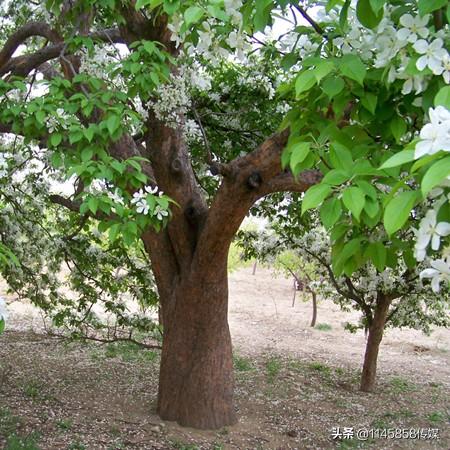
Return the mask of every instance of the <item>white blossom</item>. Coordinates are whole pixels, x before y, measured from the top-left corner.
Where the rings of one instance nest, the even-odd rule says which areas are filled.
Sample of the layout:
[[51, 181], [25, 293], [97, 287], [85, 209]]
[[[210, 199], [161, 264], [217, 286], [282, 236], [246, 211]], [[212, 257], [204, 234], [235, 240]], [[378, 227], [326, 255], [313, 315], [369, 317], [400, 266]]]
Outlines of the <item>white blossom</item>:
[[434, 250], [438, 250], [440, 246], [440, 239], [450, 234], [450, 223], [446, 222], [441, 222], [437, 223], [437, 214], [436, 210], [432, 209], [427, 212], [425, 216], [421, 221], [417, 235], [416, 248], [420, 250], [426, 249], [431, 241], [431, 248]]
[[433, 74], [438, 75], [442, 74], [443, 70], [442, 60], [444, 59], [448, 52], [443, 48], [443, 41], [440, 37], [429, 43], [423, 39], [418, 40], [414, 43], [413, 47], [416, 52], [422, 55], [418, 59], [416, 63], [417, 70], [423, 71], [428, 66], [433, 73]]
[[405, 14], [400, 17], [400, 23], [404, 27], [397, 31], [397, 36], [399, 40], [403, 41], [407, 41], [413, 43], [417, 41], [418, 35], [423, 38], [427, 37], [429, 33], [427, 26], [431, 15], [426, 15], [423, 17], [418, 16], [414, 17], [410, 14]]
[[435, 109], [431, 108], [429, 110], [430, 123], [426, 124], [421, 130], [420, 135], [421, 140], [416, 144], [415, 151], [415, 159], [427, 154], [431, 155], [436, 153], [441, 150], [450, 151], [450, 111], [439, 104]]
[[161, 221], [166, 217], [168, 216], [168, 211], [163, 209], [162, 209], [160, 205], [157, 205], [154, 210], [153, 215], [160, 221]]
[[448, 283], [450, 282], [450, 265], [448, 260], [441, 259], [437, 259], [430, 262], [431, 267], [422, 271], [420, 274], [420, 278], [431, 278], [431, 284], [432, 290], [437, 294], [440, 290], [440, 286], [441, 282]]
[[0, 321], [6, 321], [6, 320], [8, 317], [8, 313], [5, 300], [1, 297], [0, 298]]

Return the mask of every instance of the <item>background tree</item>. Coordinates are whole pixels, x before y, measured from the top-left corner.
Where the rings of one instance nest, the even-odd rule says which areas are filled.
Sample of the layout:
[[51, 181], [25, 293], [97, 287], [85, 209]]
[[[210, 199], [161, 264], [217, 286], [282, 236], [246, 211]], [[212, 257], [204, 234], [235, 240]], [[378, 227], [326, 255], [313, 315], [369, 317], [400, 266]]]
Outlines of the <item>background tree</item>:
[[[355, 310], [361, 313], [359, 323], [347, 323], [345, 328], [352, 332], [362, 329], [368, 334], [360, 385], [360, 389], [366, 392], [373, 391], [375, 387], [378, 353], [385, 329], [391, 327], [408, 327], [430, 333], [433, 326], [448, 327], [450, 323], [450, 297], [448, 289], [438, 293], [431, 292], [420, 280], [419, 273], [424, 268], [420, 266], [409, 270], [404, 263], [380, 270], [369, 261], [350, 275], [335, 276], [331, 264], [331, 241], [325, 230], [317, 222], [309, 225], [310, 231], [300, 222], [284, 221], [272, 224], [272, 230], [261, 234], [240, 232], [241, 245], [246, 245], [246, 254], [260, 254], [262, 258], [281, 261], [282, 266], [286, 267], [286, 254], [301, 255], [296, 258], [288, 257], [287, 263], [291, 272], [305, 273], [305, 265], [310, 282], [311, 290], [318, 293], [322, 298], [331, 300], [345, 311]], [[373, 233], [378, 234], [376, 242], [382, 238], [383, 230], [374, 229]]]
[[[181, 2], [177, 0], [99, 1], [72, 1], [50, 0], [43, 6], [21, 2], [3, 13], [2, 34], [4, 42], [0, 54], [0, 132], [12, 134], [25, 145], [40, 149], [40, 158], [46, 170], [55, 171], [74, 185], [71, 194], [52, 193], [48, 199], [70, 210], [80, 220], [87, 215], [86, 231], [96, 219], [99, 231], [132, 246], [140, 238], [150, 258], [161, 305], [164, 333], [157, 409], [162, 418], [201, 428], [214, 428], [234, 423], [231, 345], [227, 321], [227, 248], [252, 205], [269, 214], [280, 195], [263, 200], [268, 195], [284, 191], [307, 192], [301, 203], [303, 212], [320, 206], [321, 219], [331, 234], [333, 272], [349, 276], [364, 265], [366, 257], [393, 266], [402, 258], [408, 267], [414, 267], [411, 244], [400, 238], [412, 208], [425, 200], [429, 192], [448, 177], [449, 128], [448, 111], [448, 54], [444, 49], [446, 17], [443, 2], [358, 1], [330, 0], [323, 9], [312, 1], [306, 5], [282, 0]], [[424, 277], [432, 277], [434, 289], [447, 282], [448, 259], [435, 258]], [[443, 218], [448, 216], [447, 185], [442, 186], [435, 218], [439, 237], [450, 233]], [[369, 229], [383, 222], [391, 246], [383, 259], [381, 246], [370, 246]], [[418, 256], [425, 257], [429, 243], [424, 236], [418, 242]], [[271, 33], [278, 16], [285, 26], [281, 35]], [[433, 239], [431, 251], [442, 250], [439, 240]], [[413, 140], [420, 131], [420, 142]]]

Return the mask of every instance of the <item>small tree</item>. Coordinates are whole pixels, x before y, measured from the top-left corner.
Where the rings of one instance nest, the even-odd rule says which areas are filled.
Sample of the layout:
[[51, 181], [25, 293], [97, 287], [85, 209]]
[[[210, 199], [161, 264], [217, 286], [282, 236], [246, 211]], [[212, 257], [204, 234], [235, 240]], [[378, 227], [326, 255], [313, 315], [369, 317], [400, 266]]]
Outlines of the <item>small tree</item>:
[[[301, 270], [307, 263], [309, 270], [305, 273], [315, 273], [311, 283], [311, 288], [324, 298], [330, 299], [344, 310], [354, 309], [361, 312], [361, 318], [358, 324], [347, 323], [346, 328], [353, 332], [362, 327], [367, 333], [367, 340], [360, 386], [361, 391], [371, 391], [375, 388], [376, 371], [379, 348], [386, 327], [409, 327], [429, 333], [432, 326], [449, 326], [450, 296], [448, 290], [439, 294], [431, 292], [420, 280], [419, 274], [422, 269], [420, 266], [412, 270], [402, 265], [380, 271], [374, 265], [367, 263], [350, 275], [336, 276], [332, 270], [331, 261], [330, 241], [325, 230], [317, 224], [299, 237], [297, 231], [294, 236], [290, 235], [292, 228], [280, 223], [272, 225], [277, 232], [271, 232], [271, 239], [266, 235], [261, 235], [261, 241], [274, 243], [270, 250], [265, 246], [265, 254], [283, 256], [288, 251], [301, 256], [296, 262], [301, 261], [294, 270]], [[374, 229], [374, 233], [383, 233]], [[383, 236], [377, 235], [378, 240]], [[244, 239], [248, 243], [252, 240]]]

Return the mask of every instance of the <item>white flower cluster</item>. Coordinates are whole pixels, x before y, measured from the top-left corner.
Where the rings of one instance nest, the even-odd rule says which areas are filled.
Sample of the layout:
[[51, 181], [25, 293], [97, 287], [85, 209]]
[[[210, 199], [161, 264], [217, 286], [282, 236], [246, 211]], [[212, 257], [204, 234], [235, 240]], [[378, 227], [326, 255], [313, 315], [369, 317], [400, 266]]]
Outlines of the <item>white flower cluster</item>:
[[[239, 11], [243, 4], [242, 0], [224, 0], [225, 12], [229, 18], [229, 22], [235, 27], [226, 37], [218, 33], [216, 27], [219, 23], [216, 18], [210, 17], [202, 23], [202, 29], [197, 29], [198, 37], [197, 45], [187, 42], [188, 32], [181, 33], [181, 29], [183, 24], [183, 17], [180, 15], [174, 15], [168, 27], [171, 32], [171, 40], [176, 43], [177, 47], [185, 41], [184, 50], [188, 56], [200, 55], [208, 61], [216, 65], [222, 58], [226, 59], [232, 56], [236, 57], [242, 61], [246, 61], [246, 53], [252, 48], [246, 37], [240, 28], [242, 23], [242, 13]], [[224, 42], [230, 47], [231, 53], [220, 44]]]
[[0, 179], [5, 178], [8, 174], [8, 163], [3, 153], [0, 153]]
[[189, 92], [189, 85], [185, 67], [181, 67], [178, 73], [174, 73], [172, 74], [169, 82], [160, 85], [156, 91], [156, 100], [149, 103], [149, 105], [154, 111], [157, 118], [165, 122], [170, 126], [177, 127], [180, 120], [180, 116], [186, 114], [191, 103], [191, 98]]
[[5, 300], [1, 297], [0, 298], [0, 321], [6, 321], [6, 320], [8, 317], [8, 313]]
[[[349, 10], [349, 23], [352, 27], [345, 36], [334, 38], [333, 43], [343, 54], [356, 53], [364, 60], [372, 63], [377, 68], [389, 68], [388, 81], [393, 83], [396, 79], [405, 80], [402, 93], [406, 95], [413, 91], [417, 94], [424, 90], [430, 77], [424, 74], [414, 75], [407, 73], [407, 68], [411, 61], [416, 59], [416, 68], [421, 72], [428, 68], [435, 75], [442, 75], [445, 83], [450, 84], [450, 56], [444, 45], [445, 29], [430, 34], [428, 25], [431, 19], [431, 14], [423, 17], [406, 14], [400, 17], [398, 27], [391, 18], [392, 8], [385, 7], [384, 11], [385, 15], [375, 30], [369, 30], [361, 25], [357, 19], [355, 10], [352, 6]], [[334, 9], [327, 15], [321, 10], [317, 15], [320, 21], [326, 23], [335, 22], [337, 18]], [[311, 46], [305, 56], [311, 56], [317, 47]], [[292, 43], [300, 40], [295, 38], [295, 32], [287, 38]]]
[[[138, 214], [148, 215], [150, 211], [149, 205], [147, 201], [148, 195], [154, 195], [158, 194], [159, 198], [163, 196], [163, 191], [159, 191], [157, 185], [153, 188], [150, 186], [145, 186], [144, 188], [134, 193], [131, 202], [136, 208]], [[156, 205], [155, 209], [153, 210], [151, 215], [157, 218], [157, 220], [162, 221], [166, 217], [168, 217], [168, 211], [163, 209], [160, 205]]]
[[430, 122], [424, 125], [420, 132], [420, 139], [415, 148], [415, 159], [419, 158], [425, 155], [432, 155], [442, 150], [450, 152], [450, 111], [446, 108], [442, 106], [438, 106], [435, 108], [429, 108], [429, 114]]
[[46, 120], [46, 124], [49, 134], [53, 133], [59, 129], [68, 129], [69, 123], [69, 117], [62, 108], [58, 108], [54, 116], [48, 116]]
[[[435, 251], [439, 251], [441, 246], [441, 238], [450, 235], [450, 223], [446, 222], [437, 222], [437, 215], [442, 205], [450, 200], [450, 194], [447, 194], [450, 183], [450, 175], [441, 185], [433, 190], [430, 194], [434, 199], [432, 208], [427, 211], [420, 223], [419, 228], [416, 232], [415, 256], [418, 261], [425, 261], [428, 248], [431, 242], [431, 250]], [[424, 125], [420, 133], [420, 141], [416, 144], [415, 151], [415, 159], [435, 154], [440, 151], [445, 151], [450, 152], [450, 111], [442, 106], [429, 109], [429, 116], [430, 122]], [[428, 263], [432, 266], [424, 270], [420, 274], [420, 278], [431, 278], [431, 286], [434, 292], [440, 292], [441, 283], [447, 284], [450, 283], [450, 252], [444, 248], [442, 258], [432, 260]]]
[[80, 72], [89, 74], [98, 78], [103, 79], [106, 73], [105, 68], [110, 65], [116, 62], [117, 58], [116, 56], [117, 50], [113, 45], [103, 46], [104, 47], [96, 46], [94, 48], [94, 54], [90, 55], [83, 52], [81, 58]]

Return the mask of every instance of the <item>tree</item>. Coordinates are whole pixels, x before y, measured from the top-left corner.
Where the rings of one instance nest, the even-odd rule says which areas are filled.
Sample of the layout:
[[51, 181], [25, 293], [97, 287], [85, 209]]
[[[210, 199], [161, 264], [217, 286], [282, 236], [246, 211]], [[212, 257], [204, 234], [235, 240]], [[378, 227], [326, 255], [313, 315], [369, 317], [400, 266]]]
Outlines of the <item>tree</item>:
[[[365, 252], [367, 227], [383, 218], [389, 235], [397, 235], [406, 222], [405, 215], [448, 175], [447, 139], [429, 138], [424, 126], [415, 156], [431, 154], [413, 167], [414, 149], [404, 150], [426, 120], [425, 114], [435, 100], [437, 122], [431, 127], [447, 130], [447, 70], [441, 29], [446, 20], [441, 2], [412, 2], [399, 11], [396, 0], [387, 2], [357, 1], [356, 13], [349, 1], [329, 1], [316, 20], [299, 2], [220, 0], [197, 2], [173, 0], [89, 1], [48, 0], [45, 6], [22, 2], [3, 13], [2, 36], [6, 36], [0, 55], [0, 132], [14, 134], [25, 148], [35, 148], [46, 170], [75, 181], [72, 195], [51, 194], [49, 200], [71, 211], [86, 221], [97, 220], [99, 232], [132, 247], [139, 238], [150, 258], [161, 305], [164, 332], [157, 411], [162, 418], [201, 428], [217, 428], [234, 422], [231, 344], [227, 321], [227, 250], [244, 217], [253, 205], [267, 212], [280, 196], [264, 197], [278, 192], [307, 192], [302, 202], [303, 212], [321, 205], [321, 217], [331, 231], [334, 255], [348, 255], [333, 262], [333, 270], [350, 274], [361, 265], [359, 252], [348, 254], [358, 241], [360, 252]], [[413, 45], [414, 30], [403, 17], [419, 10], [421, 38]], [[289, 27], [280, 37], [271, 37], [265, 26], [273, 27], [277, 15]], [[391, 210], [403, 201], [406, 211], [393, 221]], [[389, 261], [408, 253], [394, 244]], [[406, 37], [399, 46], [392, 45], [398, 28]], [[413, 182], [399, 177], [400, 167], [412, 173]], [[423, 106], [417, 105], [415, 95], [424, 90]], [[449, 204], [442, 203], [439, 214], [446, 216]], [[378, 168], [385, 161], [396, 169]], [[434, 277], [442, 278], [439, 263]], [[405, 65], [401, 55], [413, 58]], [[445, 224], [440, 231], [445, 238], [447, 231]]]
[[[360, 385], [361, 390], [367, 392], [373, 391], [375, 387], [377, 362], [380, 346], [385, 329], [389, 327], [408, 327], [430, 333], [433, 326], [449, 327], [450, 323], [449, 313], [450, 307], [450, 296], [448, 290], [438, 293], [430, 292], [429, 288], [421, 282], [419, 274], [423, 267], [419, 266], [410, 271], [403, 263], [380, 271], [369, 261], [350, 275], [335, 276], [331, 264], [331, 244], [328, 235], [317, 220], [305, 230], [305, 224], [283, 220], [272, 224], [270, 229], [264, 233], [240, 232], [240, 244], [245, 246], [245, 254], [275, 262], [275, 266], [288, 267], [289, 273], [299, 273], [308, 277], [310, 289], [325, 299], [330, 299], [345, 311], [354, 310], [362, 313], [358, 324], [346, 323], [346, 329], [352, 332], [363, 328], [367, 334], [367, 339]], [[374, 230], [375, 234], [382, 230]]]

